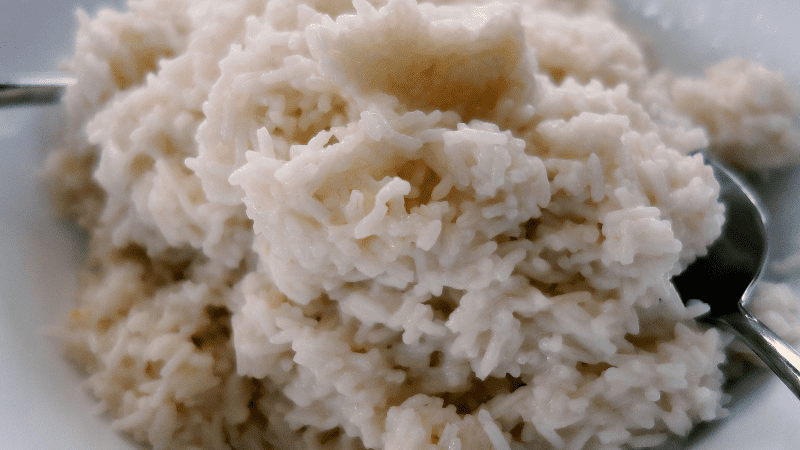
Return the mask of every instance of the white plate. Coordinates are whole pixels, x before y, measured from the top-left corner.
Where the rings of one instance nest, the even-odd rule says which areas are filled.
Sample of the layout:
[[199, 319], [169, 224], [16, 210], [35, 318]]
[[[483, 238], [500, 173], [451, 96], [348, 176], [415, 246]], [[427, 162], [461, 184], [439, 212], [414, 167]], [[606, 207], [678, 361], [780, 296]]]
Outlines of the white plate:
[[[116, 450], [136, 448], [112, 430], [81, 386], [82, 376], [63, 360], [58, 345], [44, 336], [45, 326], [53, 324], [69, 310], [75, 274], [82, 257], [79, 234], [72, 226], [52, 219], [47, 199], [37, 179], [58, 115], [57, 107], [0, 109], [0, 323], [0, 447], [14, 449], [65, 450], [103, 449]], [[630, 26], [650, 37], [665, 65], [681, 73], [699, 73], [702, 68], [727, 56], [742, 55], [784, 72], [794, 86], [800, 86], [800, 6], [795, 0], [758, 1], [732, 0], [707, 1], [673, 0], [655, 1], [617, 0]], [[94, 12], [100, 3], [121, 5], [122, 1], [80, 0], [0, 1], [0, 75], [55, 71], [60, 60], [71, 53], [75, 29], [74, 10], [79, 6]], [[760, 371], [738, 386], [741, 391], [751, 391], [732, 407], [732, 416], [697, 433], [688, 445], [693, 449], [797, 449], [800, 444], [800, 402], [775, 378]], [[792, 171], [785, 171], [759, 182], [776, 225], [772, 240], [779, 254], [797, 250], [798, 219], [796, 192], [800, 192], [800, 178]]]

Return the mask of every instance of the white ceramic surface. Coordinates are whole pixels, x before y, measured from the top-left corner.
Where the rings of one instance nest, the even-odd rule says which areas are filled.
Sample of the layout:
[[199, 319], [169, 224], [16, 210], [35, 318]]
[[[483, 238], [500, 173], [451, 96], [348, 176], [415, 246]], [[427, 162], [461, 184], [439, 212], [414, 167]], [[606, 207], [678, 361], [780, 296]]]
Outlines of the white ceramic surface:
[[[63, 360], [57, 344], [46, 336], [46, 328], [69, 311], [75, 274], [82, 257], [81, 235], [69, 224], [52, 219], [45, 194], [37, 178], [59, 115], [56, 107], [0, 109], [0, 449], [78, 450], [91, 449], [120, 450], [137, 448], [112, 431], [81, 386], [82, 376]], [[700, 73], [703, 67], [732, 55], [742, 55], [784, 72], [795, 85], [800, 87], [800, 3], [795, 0], [756, 1], [734, 0], [672, 0], [654, 1], [616, 0], [630, 26], [652, 39], [659, 56], [668, 67], [682, 73]], [[0, 76], [56, 71], [59, 61], [71, 53], [77, 6], [95, 12], [99, 5], [120, 5], [122, 1], [94, 0], [29, 0], [0, 2]], [[800, 447], [800, 402], [770, 375], [759, 371], [739, 385], [740, 398], [732, 408], [732, 416], [705, 429], [685, 445], [693, 450], [750, 449], [794, 450]], [[799, 178], [794, 171], [783, 171], [766, 178], [756, 179], [774, 218], [773, 244], [778, 258], [797, 250]]]

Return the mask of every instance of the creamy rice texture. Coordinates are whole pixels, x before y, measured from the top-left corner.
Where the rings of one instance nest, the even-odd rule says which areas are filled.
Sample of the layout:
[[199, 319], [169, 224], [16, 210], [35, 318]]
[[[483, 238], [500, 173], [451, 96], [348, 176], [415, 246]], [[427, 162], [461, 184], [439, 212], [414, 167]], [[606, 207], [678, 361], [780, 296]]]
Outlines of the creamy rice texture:
[[[345, 449], [624, 448], [656, 446], [672, 435], [686, 435], [695, 423], [724, 416], [721, 365], [729, 338], [692, 320], [708, 309], [700, 302], [683, 303], [669, 281], [718, 237], [725, 217], [712, 171], [693, 150], [707, 147], [733, 162], [762, 168], [797, 160], [800, 138], [791, 122], [797, 106], [781, 76], [741, 59], [723, 62], [698, 80], [649, 71], [640, 45], [613, 20], [613, 9], [603, 1], [452, 2], [299, 0], [131, 0], [128, 12], [103, 11], [91, 19], [81, 12], [76, 54], [67, 66], [79, 79], [62, 100], [69, 121], [64, 145], [49, 161], [58, 202], [91, 231], [88, 262], [64, 338], [70, 354], [89, 374], [88, 385], [118, 429], [157, 449]], [[763, 309], [782, 334], [798, 337], [796, 298], [780, 285], [765, 285], [762, 296], [781, 299], [778, 307]]]

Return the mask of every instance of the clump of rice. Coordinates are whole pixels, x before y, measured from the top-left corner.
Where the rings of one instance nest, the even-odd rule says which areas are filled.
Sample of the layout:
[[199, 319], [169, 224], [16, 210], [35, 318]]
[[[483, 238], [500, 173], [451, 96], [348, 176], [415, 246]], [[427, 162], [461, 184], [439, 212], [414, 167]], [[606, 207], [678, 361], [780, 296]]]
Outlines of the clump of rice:
[[[785, 155], [797, 155], [797, 130], [778, 118], [794, 113], [781, 77], [742, 60], [724, 63], [697, 81], [650, 73], [639, 45], [612, 21], [607, 2], [473, 2], [238, 0], [223, 3], [199, 0], [138, 0], [124, 13], [105, 10], [92, 20], [82, 13], [76, 53], [68, 67], [79, 77], [62, 102], [70, 121], [64, 147], [49, 160], [58, 198], [91, 232], [90, 253], [78, 298], [64, 337], [70, 355], [89, 372], [88, 386], [114, 420], [112, 426], [155, 448], [464, 449], [648, 447], [664, 442], [670, 434], [686, 435], [695, 423], [724, 416], [721, 365], [728, 336], [698, 327], [692, 319], [707, 310], [701, 302], [684, 305], [669, 281], [718, 237], [724, 218], [712, 169], [688, 152], [711, 145], [727, 152], [767, 142]], [[772, 82], [768, 90], [738, 90], [733, 104], [721, 98], [723, 90], [752, 79]], [[771, 319], [788, 334], [797, 323]]]

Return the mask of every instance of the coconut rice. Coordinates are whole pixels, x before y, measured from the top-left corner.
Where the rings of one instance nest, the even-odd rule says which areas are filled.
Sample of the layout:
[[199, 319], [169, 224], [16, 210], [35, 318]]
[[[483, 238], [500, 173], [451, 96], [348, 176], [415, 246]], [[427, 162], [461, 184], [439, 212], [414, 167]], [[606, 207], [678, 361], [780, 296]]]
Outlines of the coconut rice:
[[[725, 215], [711, 168], [690, 151], [707, 147], [733, 162], [769, 167], [797, 159], [800, 137], [791, 120], [797, 108], [782, 77], [743, 59], [723, 62], [702, 78], [682, 78], [648, 69], [641, 45], [613, 20], [613, 9], [604, 1], [440, 2], [341, 0], [131, 0], [128, 12], [102, 11], [94, 19], [81, 12], [76, 52], [68, 67], [79, 79], [62, 100], [68, 124], [63, 146], [48, 160], [57, 203], [90, 231], [89, 251], [76, 306], [63, 333], [69, 355], [88, 371], [88, 386], [121, 432], [156, 449], [613, 449], [657, 446], [673, 435], [686, 435], [695, 423], [725, 416], [721, 369], [729, 337], [692, 321], [708, 309], [702, 302], [683, 303], [669, 281], [719, 236]], [[796, 299], [780, 286], [768, 285], [762, 291], [782, 299], [780, 312], [769, 316], [784, 335], [798, 336]]]

